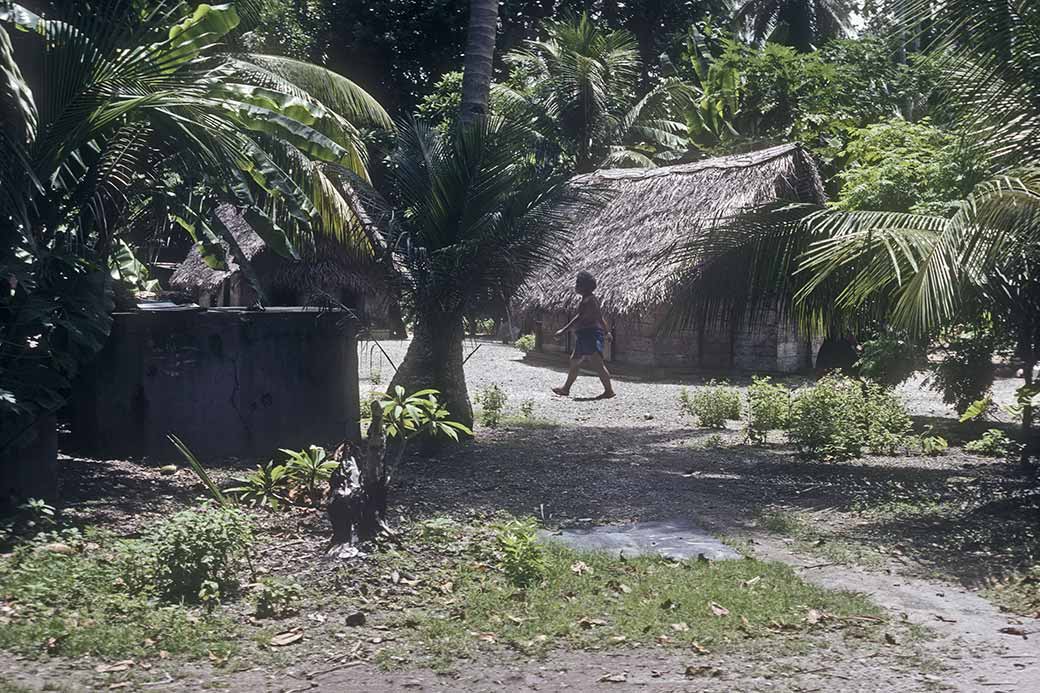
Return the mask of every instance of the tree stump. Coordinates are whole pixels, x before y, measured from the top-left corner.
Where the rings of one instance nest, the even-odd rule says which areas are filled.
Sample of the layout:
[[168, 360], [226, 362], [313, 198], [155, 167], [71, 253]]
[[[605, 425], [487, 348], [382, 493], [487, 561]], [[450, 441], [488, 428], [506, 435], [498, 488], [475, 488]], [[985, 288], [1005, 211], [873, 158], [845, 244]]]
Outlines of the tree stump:
[[358, 543], [373, 539], [383, 527], [389, 484], [388, 468], [386, 463], [387, 447], [383, 427], [383, 414], [380, 404], [374, 401], [371, 406], [372, 420], [368, 430], [368, 438], [361, 453], [349, 442], [342, 443], [333, 454], [339, 465], [330, 478], [330, 499], [327, 511], [333, 531], [332, 547], [329, 551], [330, 556], [346, 557], [357, 553], [353, 547]]

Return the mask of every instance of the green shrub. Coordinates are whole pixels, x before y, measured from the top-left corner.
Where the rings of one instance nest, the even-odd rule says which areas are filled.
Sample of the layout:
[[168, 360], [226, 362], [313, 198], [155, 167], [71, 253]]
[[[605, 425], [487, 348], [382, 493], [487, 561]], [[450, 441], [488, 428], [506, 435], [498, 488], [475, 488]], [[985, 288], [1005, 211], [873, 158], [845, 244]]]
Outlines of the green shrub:
[[862, 410], [857, 414], [863, 419], [866, 432], [865, 447], [877, 454], [893, 454], [901, 447], [905, 447], [907, 440], [912, 428], [911, 418], [903, 403], [892, 390], [877, 383], [862, 382]]
[[695, 388], [692, 394], [684, 387], [680, 395], [680, 408], [683, 413], [696, 417], [701, 427], [714, 428], [724, 428], [726, 420], [734, 420], [739, 419], [741, 414], [740, 395], [737, 390], [723, 383], [718, 383], [712, 379], [706, 386]]
[[112, 534], [87, 527], [82, 534], [75, 529], [44, 533], [17, 545], [0, 560], [0, 592], [12, 607], [0, 627], [0, 648], [10, 656], [12, 652], [30, 658], [53, 656], [77, 657], [86, 655], [111, 660], [141, 657], [152, 658], [160, 651], [200, 658], [225, 657], [236, 648], [239, 637], [236, 624], [218, 616], [197, 613], [196, 609], [157, 603], [150, 591], [129, 590], [120, 556], [133, 551], [139, 557], [141, 540], [121, 540]]
[[978, 439], [967, 442], [964, 446], [964, 450], [976, 454], [995, 457], [1007, 457], [1017, 452], [1018, 444], [1007, 436], [1004, 432], [998, 429], [990, 428]]
[[895, 387], [910, 378], [924, 360], [922, 349], [908, 340], [889, 333], [883, 333], [876, 338], [863, 343], [860, 357], [854, 365], [857, 374], [863, 378], [886, 386]]
[[296, 611], [296, 606], [302, 595], [302, 588], [296, 582], [289, 582], [268, 577], [260, 580], [254, 588], [255, 614], [257, 618], [280, 617], [292, 614]]
[[519, 588], [525, 588], [544, 579], [547, 567], [543, 547], [537, 543], [536, 526], [532, 520], [511, 520], [496, 525], [496, 545], [499, 556], [499, 567], [513, 585]]
[[130, 588], [153, 592], [165, 600], [196, 602], [212, 605], [239, 587], [238, 577], [253, 541], [252, 527], [246, 514], [240, 510], [206, 504], [199, 508], [181, 511], [149, 530], [139, 542], [126, 544], [121, 561], [124, 571], [124, 580]]
[[515, 341], [514, 346], [525, 353], [529, 353], [535, 350], [536, 346], [536, 342], [535, 335], [531, 334], [527, 334], [522, 336]]
[[481, 421], [482, 425], [491, 428], [497, 427], [501, 419], [502, 412], [508, 399], [508, 397], [504, 391], [496, 385], [492, 384], [481, 391], [476, 399], [481, 408]]
[[983, 327], [959, 332], [947, 340], [941, 352], [942, 359], [930, 366], [931, 374], [929, 384], [932, 389], [941, 393], [945, 403], [955, 408], [957, 412], [964, 412], [974, 403], [988, 395], [995, 378], [996, 372], [992, 356], [1001, 344], [991, 328]]
[[892, 392], [877, 384], [864, 382], [837, 375], [828, 375], [818, 381], [816, 385], [796, 393], [791, 406], [788, 436], [802, 454], [832, 460], [848, 459], [860, 456], [865, 447], [876, 453], [892, 452], [904, 444], [911, 427], [909, 415], [901, 402]]
[[534, 412], [535, 404], [533, 400], [528, 399], [522, 402], [519, 408], [520, 415], [524, 418], [528, 419], [532, 418]]
[[790, 422], [791, 396], [789, 390], [783, 384], [771, 382], [770, 377], [754, 377], [747, 391], [747, 436], [751, 442], [760, 443], [765, 441], [769, 430], [786, 430]]

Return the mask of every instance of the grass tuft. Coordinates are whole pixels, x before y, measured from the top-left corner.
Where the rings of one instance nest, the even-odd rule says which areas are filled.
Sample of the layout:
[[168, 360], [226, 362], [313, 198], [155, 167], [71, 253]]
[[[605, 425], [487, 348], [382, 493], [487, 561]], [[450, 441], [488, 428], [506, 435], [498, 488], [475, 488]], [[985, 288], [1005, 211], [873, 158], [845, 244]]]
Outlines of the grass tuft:
[[[540, 655], [556, 648], [597, 648], [634, 645], [658, 645], [711, 650], [744, 647], [746, 642], [806, 635], [839, 627], [847, 634], [868, 634], [882, 612], [863, 595], [827, 590], [807, 584], [784, 564], [749, 559], [717, 562], [693, 561], [680, 562], [648, 557], [626, 560], [598, 553], [579, 552], [552, 542], [544, 547], [544, 578], [522, 590], [513, 585], [489, 556], [468, 556], [450, 570], [454, 586], [451, 595], [430, 595], [431, 607], [403, 613], [429, 665], [446, 670], [456, 658], [505, 645], [529, 655]], [[388, 656], [380, 663], [386, 667], [399, 658]]]

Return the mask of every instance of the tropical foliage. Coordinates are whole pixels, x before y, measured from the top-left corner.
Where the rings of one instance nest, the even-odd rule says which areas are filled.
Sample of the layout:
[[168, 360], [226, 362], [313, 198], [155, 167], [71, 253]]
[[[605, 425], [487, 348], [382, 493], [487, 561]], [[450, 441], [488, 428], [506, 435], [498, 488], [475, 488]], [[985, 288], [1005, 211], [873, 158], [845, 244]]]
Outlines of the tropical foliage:
[[[233, 237], [212, 212], [220, 200], [239, 206], [255, 230], [274, 251], [292, 256], [319, 232], [333, 235], [361, 255], [374, 252], [370, 240], [361, 230], [343, 194], [341, 176], [367, 177], [367, 154], [363, 128], [391, 126], [386, 113], [354, 83], [325, 69], [287, 58], [224, 50], [223, 44], [253, 12], [253, 3], [191, 6], [177, 0], [76, 2], [54, 1], [45, 16], [8, 0], [0, 1], [0, 60], [3, 78], [0, 94], [0, 242], [5, 290], [0, 299], [0, 404], [6, 422], [59, 406], [78, 363], [98, 349], [107, 333], [110, 279], [104, 269], [112, 253], [123, 253], [118, 236], [135, 210], [158, 207], [188, 233], [214, 267], [223, 263], [224, 247], [241, 256]], [[198, 184], [187, 189], [176, 182], [190, 179]], [[11, 442], [6, 427], [0, 448]]]
[[745, 0], [738, 4], [735, 15], [737, 20], [755, 40], [761, 42], [767, 39], [790, 45], [802, 51], [809, 50], [826, 39], [840, 37], [850, 32], [850, 19], [855, 6], [845, 0]]
[[[931, 212], [923, 214], [879, 210], [849, 211], [785, 206], [756, 211], [741, 221], [756, 230], [740, 242], [723, 232], [711, 243], [725, 255], [738, 246], [754, 248], [762, 263], [756, 280], [783, 286], [782, 277], [795, 276], [795, 310], [805, 323], [822, 330], [839, 322], [865, 324], [884, 320], [921, 338], [964, 321], [989, 320], [1001, 334], [1013, 335], [1024, 368], [1026, 404], [1022, 410], [1024, 426], [1031, 422], [1032, 372], [1040, 347], [1040, 291], [1035, 280], [1037, 257], [1033, 250], [1040, 227], [1040, 81], [1031, 61], [1040, 49], [1040, 15], [1030, 4], [945, 0], [939, 3], [913, 2], [901, 22], [911, 28], [927, 15], [936, 27], [930, 51], [931, 60], [948, 75], [940, 87], [952, 109], [976, 166], [947, 167], [959, 170], [959, 178], [942, 172], [943, 165], [927, 155], [903, 161], [908, 197], [886, 200], [881, 186], [862, 196], [870, 187], [855, 166], [845, 173], [846, 183], [865, 184], [847, 189], [845, 201], [850, 209], [874, 203]], [[904, 126], [896, 139], [880, 125], [852, 143], [852, 156], [916, 139], [915, 148], [945, 149], [948, 145], [918, 127]], [[989, 175], [946, 210], [935, 206], [939, 198], [968, 187], [975, 172]], [[877, 152], [872, 165], [891, 166], [893, 160]], [[868, 146], [875, 135], [884, 135], [879, 145]]]
[[689, 99], [692, 94], [688, 85], [677, 79], [664, 79], [646, 93], [640, 94], [635, 86], [642, 67], [635, 38], [624, 30], [604, 31], [586, 13], [575, 18], [545, 23], [545, 39], [529, 42], [521, 49], [506, 55], [506, 61], [514, 69], [509, 83], [498, 85], [496, 92], [500, 105], [516, 118], [529, 119], [537, 135], [542, 156], [559, 157], [577, 172], [587, 172], [597, 168], [623, 166], [653, 166], [656, 157], [684, 149], [686, 128], [682, 122], [674, 118], [675, 106]]

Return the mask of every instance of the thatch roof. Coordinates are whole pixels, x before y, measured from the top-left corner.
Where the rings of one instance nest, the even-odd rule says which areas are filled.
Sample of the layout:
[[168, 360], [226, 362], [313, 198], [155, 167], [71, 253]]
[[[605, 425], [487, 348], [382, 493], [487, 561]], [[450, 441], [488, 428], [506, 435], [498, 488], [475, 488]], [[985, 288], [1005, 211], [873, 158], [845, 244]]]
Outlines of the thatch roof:
[[[388, 283], [385, 276], [374, 260], [361, 261], [350, 255], [340, 243], [327, 237], [318, 237], [313, 250], [303, 253], [300, 261], [283, 258], [268, 250], [265, 243], [233, 205], [220, 205], [216, 213], [234, 237], [266, 289], [286, 288], [294, 290], [306, 299], [313, 300], [325, 293], [337, 296], [344, 287], [376, 299], [371, 303], [378, 305], [389, 297]], [[227, 252], [227, 270], [215, 270], [207, 265], [197, 248], [193, 248], [170, 277], [171, 288], [196, 294], [214, 291], [241, 270], [234, 258]]]
[[809, 155], [795, 143], [744, 154], [708, 159], [692, 163], [648, 169], [619, 169], [603, 170], [575, 177], [570, 184], [593, 189], [607, 201], [585, 217], [574, 220], [571, 243], [563, 264], [569, 273], [561, 273], [560, 267], [546, 267], [528, 281], [521, 303], [523, 309], [562, 310], [574, 307], [573, 275], [582, 269], [593, 273], [599, 284], [598, 295], [606, 310], [615, 315], [633, 314], [665, 303], [675, 287], [676, 272], [661, 268], [661, 259], [713, 226], [749, 208], [776, 200], [823, 202], [825, 198], [820, 177]]
[[[171, 275], [170, 284], [173, 289], [191, 292], [213, 292], [225, 281], [241, 270], [228, 251], [228, 245], [222, 242], [227, 258], [227, 270], [214, 269], [207, 265], [198, 249], [193, 247], [186, 257]], [[265, 243], [232, 205], [222, 205], [217, 208], [216, 214], [232, 234], [247, 259], [253, 261], [266, 247]]]

